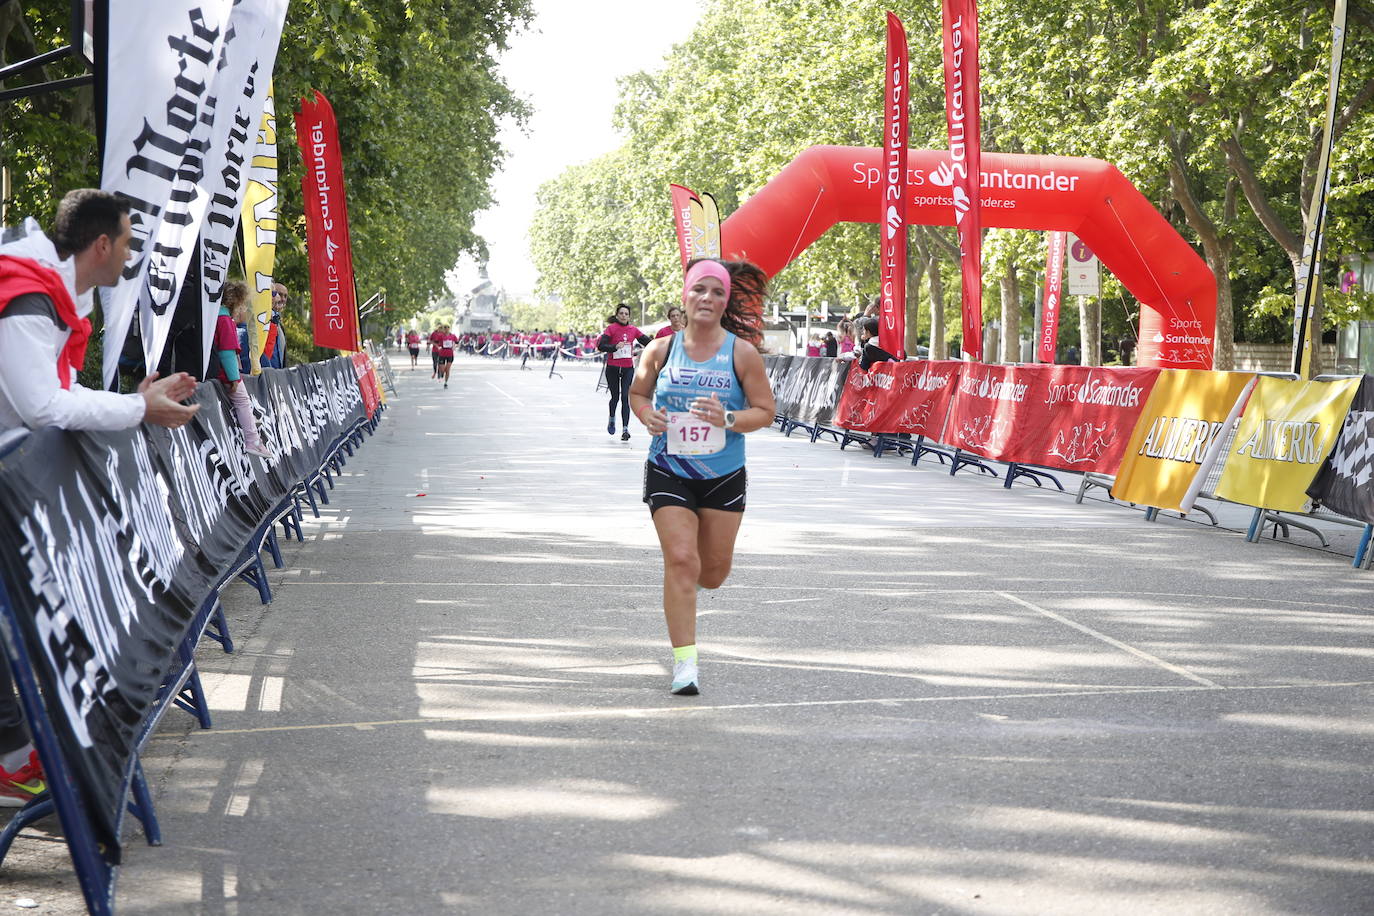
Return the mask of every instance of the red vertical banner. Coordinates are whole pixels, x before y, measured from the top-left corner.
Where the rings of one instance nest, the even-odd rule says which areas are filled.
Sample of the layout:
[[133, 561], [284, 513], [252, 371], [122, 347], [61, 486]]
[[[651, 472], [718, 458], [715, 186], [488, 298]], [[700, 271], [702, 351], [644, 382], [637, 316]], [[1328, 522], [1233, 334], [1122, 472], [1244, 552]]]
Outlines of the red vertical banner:
[[688, 188], [675, 184], [670, 184], [674, 223], [682, 266], [685, 273], [687, 263], [692, 259], [692, 250], [693, 220], [691, 203], [696, 195]]
[[364, 353], [354, 353], [351, 358], [367, 417], [372, 418], [380, 404], [380, 395], [375, 370], [368, 355]]
[[302, 153], [305, 170], [302, 188], [307, 227], [307, 246], [310, 264], [313, 339], [317, 346], [353, 351], [360, 350], [357, 307], [341, 153], [335, 116], [327, 99], [316, 90], [313, 100], [303, 99], [295, 120], [297, 140]]
[[899, 358], [905, 358], [906, 273], [908, 231], [906, 221], [906, 181], [909, 120], [908, 82], [909, 60], [906, 32], [896, 14], [888, 12], [884, 88], [885, 129], [882, 155], [883, 169], [883, 189], [879, 222], [881, 282], [881, 307], [878, 346]]
[[946, 110], [950, 151], [951, 188], [961, 260], [963, 333], [962, 350], [973, 360], [982, 360], [982, 280], [981, 257], [980, 168], [981, 162], [977, 9], [976, 0], [942, 0], [943, 22], [943, 46]]
[[1043, 298], [1042, 322], [1039, 331], [1037, 359], [1042, 363], [1056, 363], [1057, 335], [1062, 298], [1063, 267], [1067, 234], [1061, 230], [1047, 233], [1047, 257]]

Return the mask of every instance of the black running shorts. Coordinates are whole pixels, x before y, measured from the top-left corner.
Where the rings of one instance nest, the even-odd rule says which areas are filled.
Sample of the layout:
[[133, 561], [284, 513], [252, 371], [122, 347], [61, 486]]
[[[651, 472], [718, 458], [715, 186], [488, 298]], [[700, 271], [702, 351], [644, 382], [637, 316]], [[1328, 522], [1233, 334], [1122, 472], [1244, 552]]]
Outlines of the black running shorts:
[[454, 362], [454, 358], [452, 355], [446, 356], [440, 354], [437, 358], [438, 365], [442, 366]]
[[661, 507], [676, 506], [692, 510], [713, 509], [722, 511], [741, 512], [745, 510], [747, 479], [746, 469], [742, 468], [718, 478], [696, 479], [679, 477], [650, 462], [645, 463], [643, 502], [648, 504], [652, 513]]

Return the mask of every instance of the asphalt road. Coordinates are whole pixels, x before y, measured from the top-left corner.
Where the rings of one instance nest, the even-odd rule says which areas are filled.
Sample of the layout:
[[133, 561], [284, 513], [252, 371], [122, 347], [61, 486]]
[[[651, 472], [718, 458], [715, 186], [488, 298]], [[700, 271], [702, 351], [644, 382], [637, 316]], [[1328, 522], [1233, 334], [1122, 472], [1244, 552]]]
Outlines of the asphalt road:
[[[216, 724], [207, 732], [173, 710], [144, 757], [167, 845], [150, 849], [131, 821], [117, 900], [127, 914], [438, 913], [1349, 914], [1374, 912], [1374, 796], [1369, 763], [1374, 742], [1374, 577], [1349, 567], [1349, 534], [1337, 533], [1336, 554], [1284, 543], [1246, 544], [1235, 511], [1221, 529], [1173, 519], [1150, 524], [1133, 508], [998, 482], [762, 430], [749, 436], [750, 495], [732, 578], [700, 603], [701, 696], [671, 697], [656, 539], [638, 495], [646, 436], [608, 438], [592, 370], [570, 366], [561, 379], [488, 361], [460, 360], [448, 391], [420, 372], [400, 371], [400, 391], [377, 434], [356, 455], [303, 544], [289, 544], [270, 607], [241, 584], [225, 600], [238, 651], [230, 657], [208, 642], [198, 653]], [[0, 911], [29, 896], [44, 914], [82, 911], [63, 848], [52, 825], [23, 834], [0, 874]]]

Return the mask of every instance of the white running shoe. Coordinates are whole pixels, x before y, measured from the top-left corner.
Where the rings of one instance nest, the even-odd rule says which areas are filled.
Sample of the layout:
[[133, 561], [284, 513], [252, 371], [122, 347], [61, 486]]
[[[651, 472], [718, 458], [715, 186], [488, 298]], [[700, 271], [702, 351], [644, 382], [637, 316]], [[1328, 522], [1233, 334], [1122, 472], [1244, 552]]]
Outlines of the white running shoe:
[[695, 695], [699, 694], [698, 683], [698, 666], [695, 660], [683, 660], [675, 662], [674, 666], [671, 693], [678, 695]]

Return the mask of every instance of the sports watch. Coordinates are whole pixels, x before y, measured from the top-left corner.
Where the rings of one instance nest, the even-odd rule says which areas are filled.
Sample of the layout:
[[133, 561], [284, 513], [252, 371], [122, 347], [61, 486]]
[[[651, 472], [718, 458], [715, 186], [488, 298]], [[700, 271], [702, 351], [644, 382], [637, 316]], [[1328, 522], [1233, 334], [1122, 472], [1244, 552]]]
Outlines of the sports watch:
[[736, 421], [736, 415], [734, 411], [727, 410], [724, 414], [724, 428], [728, 430], [734, 428]]

